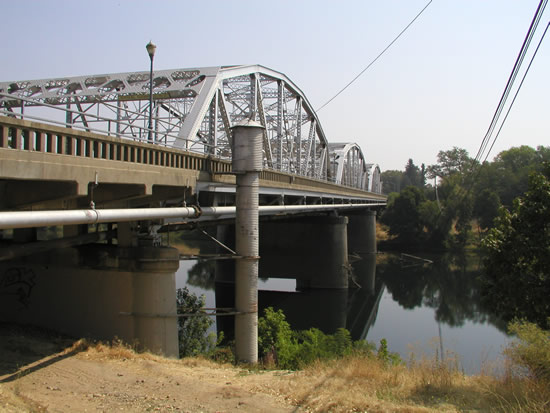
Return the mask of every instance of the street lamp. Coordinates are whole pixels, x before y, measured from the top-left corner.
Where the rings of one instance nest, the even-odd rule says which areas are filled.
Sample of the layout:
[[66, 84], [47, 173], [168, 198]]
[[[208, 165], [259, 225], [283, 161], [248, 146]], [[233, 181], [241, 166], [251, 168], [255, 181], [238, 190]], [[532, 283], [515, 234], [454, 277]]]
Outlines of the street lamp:
[[146, 46], [146, 48], [150, 58], [150, 86], [149, 101], [150, 105], [149, 107], [148, 136], [148, 140], [150, 144], [152, 141], [152, 118], [153, 96], [153, 64], [154, 56], [156, 49], [156, 45], [150, 41]]

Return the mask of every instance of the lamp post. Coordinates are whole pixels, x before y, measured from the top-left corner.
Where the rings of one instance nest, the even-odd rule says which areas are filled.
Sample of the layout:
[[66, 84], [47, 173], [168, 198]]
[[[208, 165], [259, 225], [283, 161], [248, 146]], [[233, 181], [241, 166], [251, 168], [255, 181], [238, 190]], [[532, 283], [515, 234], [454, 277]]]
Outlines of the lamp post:
[[148, 133], [148, 142], [151, 143], [152, 141], [152, 119], [153, 97], [153, 64], [154, 56], [156, 49], [156, 45], [150, 41], [146, 46], [146, 48], [150, 58], [150, 77], [149, 104], [150, 102], [149, 110]]

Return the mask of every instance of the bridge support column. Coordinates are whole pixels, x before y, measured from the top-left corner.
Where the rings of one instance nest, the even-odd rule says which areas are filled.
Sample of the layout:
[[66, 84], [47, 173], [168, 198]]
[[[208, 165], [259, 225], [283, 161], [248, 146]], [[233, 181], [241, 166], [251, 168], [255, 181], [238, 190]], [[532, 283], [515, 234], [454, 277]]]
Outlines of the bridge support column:
[[376, 212], [371, 210], [366, 211], [355, 212], [347, 214], [349, 219], [348, 232], [348, 243], [350, 253], [361, 254], [377, 253], [376, 240]]
[[90, 245], [81, 247], [67, 248], [0, 263], [0, 322], [13, 322], [40, 326], [76, 337], [89, 337], [102, 340], [111, 340], [117, 337], [130, 344], [136, 343], [139, 348], [174, 357], [178, 356], [178, 340], [176, 306], [175, 272], [179, 266], [179, 255], [177, 249], [147, 247], [127, 248], [108, 245]]
[[260, 264], [260, 272], [263, 277], [286, 278], [297, 278], [297, 289], [320, 288], [347, 288], [349, 271], [347, 235], [347, 217], [327, 216], [309, 216], [278, 220], [262, 223], [262, 228], [260, 240], [260, 249], [262, 257]]
[[236, 176], [236, 209], [235, 232], [235, 252], [240, 256], [235, 263], [235, 306], [237, 314], [235, 318], [235, 348], [237, 361], [251, 363], [257, 363], [258, 357], [258, 345], [257, 341], [258, 327], [258, 271], [259, 249], [259, 173], [262, 169], [262, 141], [264, 128], [253, 120], [245, 124], [233, 127], [232, 168]]

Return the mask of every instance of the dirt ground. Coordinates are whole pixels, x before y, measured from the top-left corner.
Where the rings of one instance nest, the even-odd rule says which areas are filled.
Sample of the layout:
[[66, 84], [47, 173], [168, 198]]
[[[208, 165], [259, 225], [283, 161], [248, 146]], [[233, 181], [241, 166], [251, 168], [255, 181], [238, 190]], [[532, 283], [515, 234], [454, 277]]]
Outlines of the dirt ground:
[[148, 412], [152, 411], [169, 412], [295, 412], [302, 411], [277, 392], [291, 374], [284, 372], [255, 372], [217, 364], [204, 360], [172, 360], [145, 354], [136, 354], [123, 347], [86, 346], [72, 340], [34, 329], [12, 326], [0, 325], [0, 412]]

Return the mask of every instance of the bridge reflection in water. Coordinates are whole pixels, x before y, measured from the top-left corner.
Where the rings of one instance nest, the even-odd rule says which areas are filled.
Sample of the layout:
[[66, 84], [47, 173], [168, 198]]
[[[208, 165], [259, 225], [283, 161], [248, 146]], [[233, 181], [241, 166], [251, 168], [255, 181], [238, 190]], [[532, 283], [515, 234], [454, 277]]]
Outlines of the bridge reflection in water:
[[[311, 289], [295, 290], [297, 282], [291, 279], [269, 279], [263, 284], [270, 290], [259, 290], [260, 315], [267, 306], [283, 310], [293, 330], [302, 330], [314, 327], [331, 334], [337, 329], [343, 327], [349, 330], [354, 340], [365, 339], [376, 344], [382, 338], [387, 338], [391, 351], [399, 352], [403, 359], [408, 359], [410, 351], [414, 351], [417, 357], [425, 356], [434, 357], [435, 352], [457, 359], [460, 366], [468, 374], [478, 373], [483, 363], [489, 363], [498, 359], [501, 348], [507, 343], [506, 326], [499, 318], [481, 305], [477, 279], [479, 272], [479, 258], [475, 255], [440, 255], [430, 256], [434, 264], [403, 260], [399, 255], [387, 254], [362, 254], [351, 256], [350, 284], [348, 289]], [[230, 283], [215, 282], [216, 266], [214, 262], [202, 261], [195, 263], [187, 275], [184, 268], [180, 269], [178, 286], [185, 282], [197, 293], [206, 293], [208, 306], [221, 306], [231, 302], [233, 287]], [[230, 317], [217, 317], [217, 330], [231, 337], [233, 325]], [[289, 269], [297, 261], [288, 261]]]
[[[347, 288], [311, 288], [292, 292], [263, 290], [259, 290], [259, 313], [263, 315], [265, 308], [282, 309], [293, 330], [303, 330], [315, 327], [328, 334], [333, 334], [338, 328], [347, 328], [351, 333], [354, 340], [365, 339], [370, 326], [376, 318], [378, 303], [383, 292], [383, 287], [380, 282], [376, 283], [375, 279], [376, 257], [374, 253], [362, 257], [354, 263], [353, 276], [356, 280], [353, 287]], [[215, 282], [215, 293], [216, 307], [232, 307], [234, 294], [231, 283], [223, 282]], [[232, 338], [233, 320], [229, 317], [217, 317], [217, 332], [223, 331], [226, 337]], [[294, 264], [290, 260], [289, 265]]]
[[[376, 253], [354, 253], [341, 269], [346, 278], [346, 283], [336, 287], [320, 287], [309, 281], [310, 276], [322, 280], [331, 280], [341, 278], [341, 274], [334, 274], [334, 267], [329, 266], [321, 250], [316, 254], [308, 254], [299, 248], [299, 243], [293, 242], [293, 248], [298, 249], [297, 253], [280, 255], [278, 251], [261, 251], [260, 278], [258, 298], [259, 315], [263, 314], [265, 308], [282, 309], [292, 328], [296, 330], [308, 329], [314, 327], [328, 334], [333, 333], [339, 328], [345, 328], [350, 331], [354, 340], [365, 339], [369, 328], [376, 320], [378, 304], [384, 290], [382, 282], [376, 279]], [[221, 260], [215, 261], [199, 260], [184, 275], [186, 265], [182, 265], [176, 280], [178, 287], [182, 287], [184, 282], [196, 293], [207, 295], [207, 307], [226, 308], [234, 308], [234, 293], [233, 264], [231, 260]], [[216, 321], [218, 332], [223, 331], [226, 338], [233, 338], [234, 316], [219, 316]], [[262, 284], [267, 285], [268, 290], [262, 288]], [[277, 227], [284, 229], [280, 222]], [[304, 267], [311, 266], [309, 271]], [[271, 231], [264, 229], [264, 233]]]

